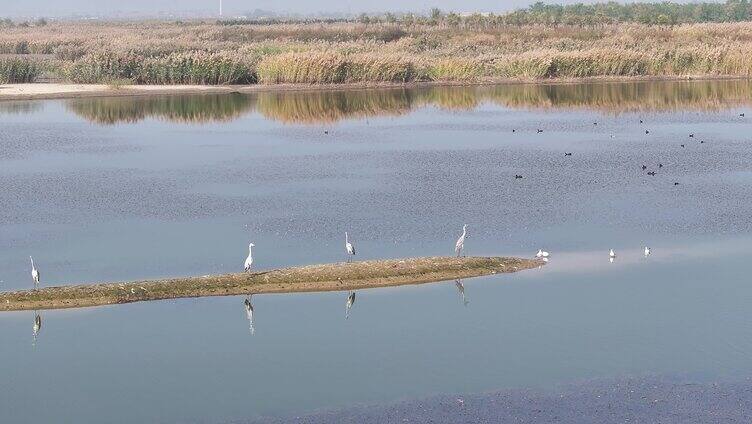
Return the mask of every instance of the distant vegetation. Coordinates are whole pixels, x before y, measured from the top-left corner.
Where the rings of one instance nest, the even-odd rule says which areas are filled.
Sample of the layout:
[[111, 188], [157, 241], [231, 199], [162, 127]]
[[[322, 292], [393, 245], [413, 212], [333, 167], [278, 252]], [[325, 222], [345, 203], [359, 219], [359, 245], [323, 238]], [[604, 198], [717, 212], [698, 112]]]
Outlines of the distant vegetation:
[[724, 3], [703, 2], [699, 3], [676, 3], [672, 2], [650, 3], [621, 3], [613, 2], [592, 4], [550, 5], [538, 2], [526, 9], [522, 9], [500, 17], [504, 24], [556, 24], [585, 25], [619, 23], [637, 23], [665, 25], [669, 24], [739, 22], [752, 20], [752, 4], [747, 0], [728, 0]]
[[399, 14], [389, 13], [378, 15], [361, 14], [357, 19], [286, 19], [282, 18], [254, 19], [235, 19], [219, 21], [220, 25], [270, 25], [302, 22], [327, 24], [343, 22], [378, 23], [395, 23], [403, 25], [432, 25], [437, 26], [486, 28], [495, 26], [541, 24], [546, 25], [598, 25], [618, 23], [668, 24], [742, 22], [752, 20], [752, 3], [747, 0], [726, 0], [726, 3], [707, 2], [677, 3], [673, 2], [649, 3], [644, 2], [628, 3], [609, 2], [590, 4], [579, 3], [567, 5], [549, 4], [537, 2], [527, 8], [519, 9], [509, 13], [499, 14], [488, 13], [460, 14], [453, 12], [446, 13], [436, 7], [425, 15], [406, 13]]
[[282, 20], [201, 22], [24, 22], [0, 21], [0, 82], [32, 81], [41, 76], [62, 81], [149, 84], [268, 84], [291, 83], [318, 84], [436, 81], [475, 82], [513, 79], [532, 80], [558, 78], [714, 76], [751, 76], [752, 68], [752, 23], [748, 22], [752, 8], [747, 0], [730, 0], [725, 3], [638, 3], [630, 4], [608, 3], [563, 6], [539, 4], [503, 15], [479, 14], [464, 16], [435, 9], [426, 16], [390, 14], [360, 17], [351, 21], [286, 21]]

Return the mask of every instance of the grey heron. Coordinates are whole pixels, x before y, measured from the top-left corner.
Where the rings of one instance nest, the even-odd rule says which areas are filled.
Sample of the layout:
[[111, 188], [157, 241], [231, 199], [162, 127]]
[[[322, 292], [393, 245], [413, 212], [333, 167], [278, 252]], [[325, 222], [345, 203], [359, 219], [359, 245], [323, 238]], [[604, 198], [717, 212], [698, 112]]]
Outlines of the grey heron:
[[34, 282], [35, 289], [39, 289], [38, 288], [40, 281], [40, 274], [37, 268], [35, 267], [34, 262], [32, 257], [30, 255], [31, 267], [32, 267], [31, 274], [32, 278]]
[[463, 249], [464, 249], [464, 242], [466, 237], [467, 231], [466, 233], [467, 224], [463, 225], [463, 231], [461, 235], [458, 239], [455, 246], [455, 251], [457, 255], [457, 257], [460, 257]]
[[345, 238], [346, 238], [345, 242], [345, 246], [348, 257], [348, 261], [350, 261], [352, 257], [356, 254], [355, 249], [353, 245], [349, 240], [349, 237], [347, 232], [345, 232]]

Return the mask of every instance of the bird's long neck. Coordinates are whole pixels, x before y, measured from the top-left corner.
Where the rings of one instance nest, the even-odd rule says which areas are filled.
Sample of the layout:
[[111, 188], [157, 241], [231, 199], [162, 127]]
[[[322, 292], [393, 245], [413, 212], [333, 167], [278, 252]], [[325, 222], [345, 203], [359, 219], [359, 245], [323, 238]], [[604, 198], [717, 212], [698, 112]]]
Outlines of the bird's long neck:
[[347, 231], [345, 234], [346, 236], [346, 243], [349, 243], [349, 239]]
[[30, 259], [32, 268], [34, 268], [34, 264], [33, 259], [30, 255]]
[[249, 246], [249, 256], [252, 256], [252, 246]]
[[462, 235], [463, 239], [466, 235], [466, 227], [463, 227], [463, 231]]

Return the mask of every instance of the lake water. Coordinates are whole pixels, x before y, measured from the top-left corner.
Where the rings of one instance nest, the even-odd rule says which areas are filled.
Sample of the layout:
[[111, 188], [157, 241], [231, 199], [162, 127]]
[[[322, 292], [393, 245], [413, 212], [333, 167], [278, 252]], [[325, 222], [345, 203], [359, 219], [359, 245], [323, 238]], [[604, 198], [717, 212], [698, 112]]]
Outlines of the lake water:
[[[464, 281], [466, 305], [453, 282], [360, 291], [348, 319], [344, 319], [347, 293], [254, 295], [255, 335], [250, 333], [242, 297], [188, 299], [75, 310], [41, 311], [42, 329], [33, 337], [34, 312], [0, 313], [0, 408], [6, 423], [229, 423], [445, 395], [519, 388], [547, 388], [583, 380], [643, 376], [679, 376], [704, 381], [732, 381], [752, 375], [752, 283], [746, 269], [752, 238], [752, 81], [707, 81], [429, 88], [7, 102], [0, 104], [0, 290], [31, 288], [29, 256], [33, 255], [45, 286], [240, 271], [251, 240], [259, 269], [344, 260], [344, 231], [350, 232], [360, 259], [451, 254], [463, 224], [468, 224], [467, 255], [533, 255], [540, 247], [552, 252], [549, 264], [541, 269]], [[618, 255], [612, 264], [607, 255], [612, 247]], [[653, 250], [647, 259], [641, 251], [646, 244]]]

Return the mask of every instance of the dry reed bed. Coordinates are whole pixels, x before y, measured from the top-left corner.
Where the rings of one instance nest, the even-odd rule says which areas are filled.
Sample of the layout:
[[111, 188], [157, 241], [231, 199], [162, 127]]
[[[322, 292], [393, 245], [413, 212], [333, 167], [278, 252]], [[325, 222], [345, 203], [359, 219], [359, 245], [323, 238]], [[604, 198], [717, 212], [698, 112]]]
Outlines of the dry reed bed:
[[[46, 65], [60, 78], [78, 82], [105, 82], [124, 79], [140, 84], [212, 84], [285, 83], [330, 84], [353, 82], [469, 81], [514, 78], [529, 80], [610, 76], [750, 76], [752, 72], [752, 23], [691, 24], [672, 26], [621, 24], [598, 26], [503, 26], [474, 30], [420, 25], [340, 23], [333, 24], [221, 25], [202, 23], [133, 22], [129, 23], [76, 23], [53, 23], [43, 27], [9, 28], [0, 33], [0, 53], [13, 54], [12, 58], [0, 58], [0, 65], [8, 69], [10, 60], [25, 62], [28, 67], [39, 66], [36, 59], [24, 60], [26, 54], [54, 54], [55, 59]], [[35, 74], [24, 70], [16, 63], [10, 72], [6, 71], [5, 81], [33, 79]]]

